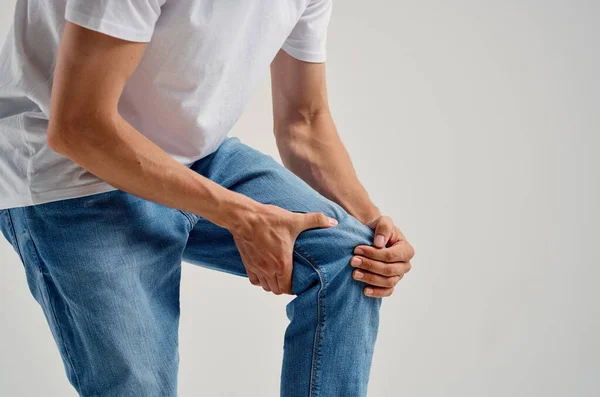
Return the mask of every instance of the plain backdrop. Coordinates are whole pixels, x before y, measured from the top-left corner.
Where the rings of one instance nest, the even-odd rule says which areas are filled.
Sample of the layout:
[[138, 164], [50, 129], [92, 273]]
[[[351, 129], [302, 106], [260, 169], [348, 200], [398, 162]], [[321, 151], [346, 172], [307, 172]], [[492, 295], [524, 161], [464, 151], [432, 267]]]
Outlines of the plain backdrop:
[[[491, 396], [600, 396], [600, 311], [599, 186], [600, 112], [600, 3], [596, 0], [399, 1], [383, 0], [336, 0], [328, 40], [328, 75], [331, 106], [340, 133], [373, 200], [394, 219], [417, 249], [412, 271], [401, 282], [394, 297], [384, 300], [381, 326], [370, 383], [370, 397]], [[244, 279], [184, 264], [182, 294], [180, 396], [278, 396], [283, 334], [288, 321], [283, 308], [290, 298], [268, 295]], [[29, 293], [21, 263], [7, 241], [0, 240], [0, 396], [75, 396], [40, 308]], [[268, 70], [265, 79], [233, 133], [251, 145], [278, 158], [273, 137]], [[15, 0], [0, 0], [0, 39], [8, 32]]]

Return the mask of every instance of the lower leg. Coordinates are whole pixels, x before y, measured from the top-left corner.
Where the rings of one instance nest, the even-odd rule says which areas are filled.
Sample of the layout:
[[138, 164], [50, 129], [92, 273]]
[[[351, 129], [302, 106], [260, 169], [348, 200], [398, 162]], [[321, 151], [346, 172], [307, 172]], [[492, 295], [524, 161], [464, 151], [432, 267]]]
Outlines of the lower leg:
[[293, 292], [298, 296], [288, 305], [287, 312], [291, 322], [286, 332], [281, 397], [332, 397], [336, 396], [357, 397], [366, 395], [370, 369], [378, 328], [381, 299], [367, 298], [363, 293], [363, 286], [351, 277], [352, 268], [349, 263], [354, 245], [372, 242], [372, 232], [349, 215], [342, 218], [338, 226], [332, 229], [312, 230], [301, 234], [296, 244]]

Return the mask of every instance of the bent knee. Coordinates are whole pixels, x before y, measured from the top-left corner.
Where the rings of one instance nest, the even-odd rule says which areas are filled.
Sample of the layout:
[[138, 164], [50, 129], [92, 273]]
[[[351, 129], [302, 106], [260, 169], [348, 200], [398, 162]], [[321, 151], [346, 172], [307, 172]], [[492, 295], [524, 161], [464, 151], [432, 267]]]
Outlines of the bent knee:
[[348, 277], [351, 277], [352, 268], [350, 263], [355, 247], [359, 245], [370, 245], [373, 243], [374, 233], [369, 227], [363, 224], [355, 218], [346, 214], [338, 219], [338, 225], [330, 228], [308, 230], [300, 234], [296, 242], [295, 250], [313, 265], [316, 271], [320, 271], [325, 281], [332, 281], [332, 279], [343, 273], [348, 273]]

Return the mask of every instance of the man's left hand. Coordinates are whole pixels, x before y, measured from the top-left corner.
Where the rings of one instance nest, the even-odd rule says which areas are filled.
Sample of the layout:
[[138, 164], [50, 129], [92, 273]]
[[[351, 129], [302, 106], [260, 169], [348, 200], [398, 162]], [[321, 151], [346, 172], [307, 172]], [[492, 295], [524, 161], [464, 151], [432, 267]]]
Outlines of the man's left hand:
[[392, 294], [396, 285], [411, 268], [410, 261], [415, 253], [414, 249], [408, 242], [403, 234], [394, 224], [392, 219], [386, 216], [382, 216], [365, 224], [375, 230], [374, 246], [361, 245], [356, 247], [350, 264], [357, 269], [352, 272], [353, 278], [367, 284], [364, 290], [365, 295], [372, 297], [386, 297]]

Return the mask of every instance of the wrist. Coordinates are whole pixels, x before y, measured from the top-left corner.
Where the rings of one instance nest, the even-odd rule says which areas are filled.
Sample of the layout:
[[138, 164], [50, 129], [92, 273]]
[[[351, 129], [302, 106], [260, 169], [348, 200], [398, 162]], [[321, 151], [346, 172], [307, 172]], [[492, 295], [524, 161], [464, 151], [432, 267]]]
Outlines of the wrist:
[[240, 229], [246, 229], [250, 223], [251, 219], [255, 218], [264, 205], [242, 194], [235, 192], [208, 180], [203, 177], [198, 178], [202, 188], [200, 193], [201, 199], [194, 199], [190, 204], [189, 211], [219, 226], [228, 230], [234, 234]]
[[222, 227], [227, 229], [234, 235], [240, 235], [247, 231], [252, 229], [253, 220], [258, 217], [264, 205], [248, 197], [241, 194], [235, 193], [235, 195], [232, 199], [225, 202], [220, 207], [221, 218], [217, 224]]
[[373, 205], [369, 206], [369, 207], [357, 212], [356, 214], [353, 214], [360, 222], [366, 225], [373, 221], [374, 220], [382, 216], [381, 213], [377, 207]]

